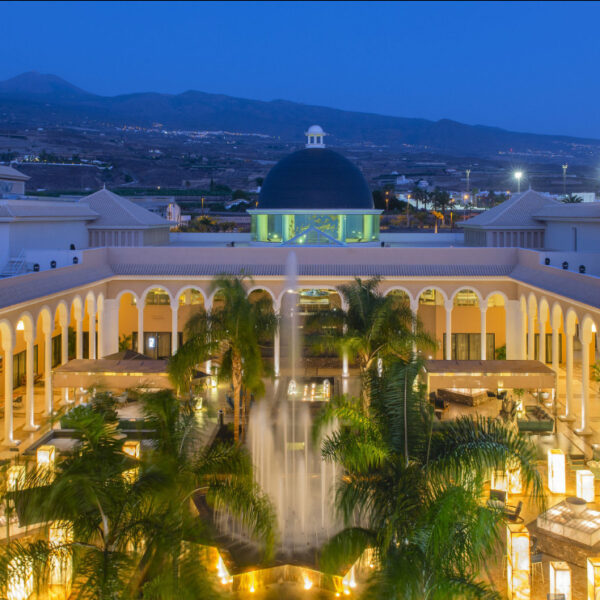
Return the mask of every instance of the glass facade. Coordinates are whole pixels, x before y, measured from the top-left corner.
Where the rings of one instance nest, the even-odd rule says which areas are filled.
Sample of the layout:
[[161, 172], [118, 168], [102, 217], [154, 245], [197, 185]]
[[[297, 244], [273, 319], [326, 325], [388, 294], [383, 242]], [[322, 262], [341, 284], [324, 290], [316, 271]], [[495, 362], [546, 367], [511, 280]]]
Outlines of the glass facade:
[[379, 241], [379, 214], [291, 214], [251, 214], [251, 223], [252, 241], [257, 242], [289, 243], [291, 245], [319, 245], [375, 242]]

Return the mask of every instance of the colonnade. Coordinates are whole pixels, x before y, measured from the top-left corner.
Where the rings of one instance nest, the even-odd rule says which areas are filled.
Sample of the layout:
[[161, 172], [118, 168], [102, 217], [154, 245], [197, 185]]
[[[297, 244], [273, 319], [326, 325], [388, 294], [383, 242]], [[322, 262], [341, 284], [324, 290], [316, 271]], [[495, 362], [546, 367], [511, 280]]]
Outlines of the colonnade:
[[[24, 402], [25, 408], [25, 432], [37, 429], [34, 416], [34, 347], [37, 339], [43, 348], [44, 362], [44, 415], [50, 415], [53, 409], [52, 370], [52, 339], [55, 332], [61, 333], [60, 365], [68, 361], [69, 346], [68, 339], [69, 325], [73, 326], [75, 336], [75, 358], [80, 359], [84, 356], [84, 328], [88, 331], [88, 356], [93, 359], [117, 352], [119, 348], [119, 316], [123, 294], [131, 294], [137, 307], [137, 350], [144, 354], [144, 309], [148, 293], [158, 288], [169, 294], [171, 341], [171, 353], [177, 352], [179, 340], [179, 299], [186, 290], [195, 290], [201, 294], [203, 307], [210, 311], [215, 297], [194, 286], [187, 286], [174, 293], [154, 283], [141, 294], [129, 289], [122, 290], [113, 298], [105, 298], [103, 293], [96, 295], [90, 292], [84, 299], [77, 294], [69, 303], [61, 301], [53, 311], [46, 305], [39, 310], [36, 319], [29, 312], [21, 312], [16, 321], [0, 320], [1, 349], [4, 353], [4, 398], [13, 398], [13, 356], [18, 332], [22, 330], [26, 353]], [[440, 294], [439, 305], [444, 307], [445, 358], [452, 357], [453, 312], [457, 305], [455, 301], [459, 292], [468, 291], [476, 294], [479, 313], [480, 359], [495, 358], [487, 356], [487, 314], [492, 296], [501, 295], [505, 314], [506, 358], [511, 359], [534, 359], [536, 354], [535, 332], [540, 332], [536, 356], [544, 363], [546, 359], [546, 329], [551, 331], [552, 368], [558, 373], [560, 334], [565, 336], [566, 391], [564, 420], [574, 420], [573, 368], [577, 343], [581, 344], [580, 358], [583, 375], [588, 373], [595, 359], [594, 349], [591, 343], [596, 331], [596, 322], [589, 314], [568, 306], [564, 308], [557, 300], [551, 306], [547, 297], [531, 294], [514, 299], [499, 291], [491, 291], [486, 297], [473, 286], [457, 288], [450, 294], [435, 285], [411, 292], [407, 288], [390, 286], [383, 293], [397, 292], [405, 295], [414, 313], [419, 310], [422, 296], [426, 291], [433, 290]], [[589, 433], [589, 377], [582, 377], [579, 433]], [[13, 432], [13, 404], [5, 401], [4, 414], [4, 438], [7, 445], [16, 443]], [[280, 313], [285, 290], [278, 295], [265, 286], [257, 286], [247, 292], [262, 290], [271, 297], [274, 311]], [[279, 375], [281, 368], [281, 337], [278, 331], [273, 341], [275, 374]], [[343, 376], [349, 375], [348, 357], [344, 356], [342, 362]], [[321, 286], [325, 289], [334, 290], [332, 286]]]

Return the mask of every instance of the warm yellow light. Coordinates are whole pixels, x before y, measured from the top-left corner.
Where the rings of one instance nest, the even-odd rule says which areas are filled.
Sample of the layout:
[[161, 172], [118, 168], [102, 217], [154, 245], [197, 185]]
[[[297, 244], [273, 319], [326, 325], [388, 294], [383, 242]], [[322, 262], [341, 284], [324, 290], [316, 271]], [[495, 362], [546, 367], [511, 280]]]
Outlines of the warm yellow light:
[[255, 590], [254, 586], [250, 586], [249, 591], [250, 593], [254, 593], [255, 591]]
[[553, 493], [564, 494], [566, 490], [566, 475], [565, 471], [566, 467], [564, 453], [559, 449], [548, 450], [548, 488]]
[[508, 482], [509, 492], [513, 494], [521, 494], [523, 485], [522, 480], [520, 468], [508, 471]]
[[530, 558], [529, 533], [526, 527], [520, 524], [509, 524], [507, 527], [507, 588], [509, 600], [529, 600], [531, 594], [529, 577], [530, 573]]
[[588, 502], [594, 502], [595, 498], [595, 478], [593, 473], [588, 470], [578, 470], [576, 473], [576, 495], [581, 498], [582, 498]]
[[7, 491], [15, 491], [23, 488], [26, 474], [26, 467], [23, 465], [12, 465], [7, 471]]
[[305, 590], [309, 590], [312, 588], [313, 584], [309, 577], [306, 575], [304, 575], [304, 588]]
[[572, 600], [571, 589], [571, 570], [567, 563], [562, 561], [551, 561], [549, 569], [550, 571], [550, 594], [563, 594], [565, 599], [566, 600]]
[[594, 333], [598, 332], [597, 331], [596, 324], [594, 323], [592, 323], [591, 327], [591, 331]]
[[37, 464], [38, 468], [48, 468], [52, 471], [54, 469], [55, 459], [55, 447], [51, 445], [43, 445], [38, 448], [37, 453]]
[[19, 320], [17, 324], [16, 329], [18, 331], [24, 331], [25, 327], [24, 326], [24, 322], [21, 320]]
[[49, 545], [55, 549], [57, 553], [52, 555], [50, 561], [50, 585], [64, 586], [66, 590], [70, 588], [72, 573], [72, 559], [65, 547], [73, 541], [72, 528], [69, 522], [61, 521], [57, 521], [50, 527], [48, 537]]
[[136, 459], [140, 459], [141, 446], [141, 442], [137, 440], [128, 440], [124, 442], [122, 449], [124, 453]]
[[26, 559], [14, 558], [8, 563], [8, 578], [6, 590], [6, 596], [7, 600], [26, 600], [33, 594], [33, 568], [31, 562]]
[[600, 557], [588, 557], [587, 562], [587, 569], [588, 591], [587, 596], [588, 600], [597, 600], [600, 596]]
[[505, 471], [499, 470], [492, 471], [491, 484], [491, 489], [494, 490], [508, 492], [508, 484], [506, 475]]

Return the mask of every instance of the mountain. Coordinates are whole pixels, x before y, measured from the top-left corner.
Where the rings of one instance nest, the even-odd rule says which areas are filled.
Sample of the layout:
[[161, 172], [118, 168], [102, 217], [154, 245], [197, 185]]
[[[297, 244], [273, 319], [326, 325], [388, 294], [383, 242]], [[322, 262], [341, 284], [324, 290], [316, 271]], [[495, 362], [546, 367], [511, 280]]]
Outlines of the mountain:
[[98, 127], [131, 125], [149, 127], [158, 122], [168, 129], [227, 131], [268, 134], [291, 140], [298, 139], [298, 133], [314, 122], [320, 124], [331, 134], [332, 143], [370, 143], [398, 148], [409, 145], [418, 149], [465, 155], [473, 154], [491, 156], [500, 153], [526, 153], [557, 160], [574, 156], [587, 160], [600, 156], [600, 140], [513, 132], [498, 128], [478, 125], [473, 126], [446, 119], [435, 121], [347, 111], [280, 100], [264, 102], [190, 90], [180, 94], [138, 93], [108, 97], [89, 93], [56, 76], [29, 72], [0, 83], [0, 127], [71, 126]]

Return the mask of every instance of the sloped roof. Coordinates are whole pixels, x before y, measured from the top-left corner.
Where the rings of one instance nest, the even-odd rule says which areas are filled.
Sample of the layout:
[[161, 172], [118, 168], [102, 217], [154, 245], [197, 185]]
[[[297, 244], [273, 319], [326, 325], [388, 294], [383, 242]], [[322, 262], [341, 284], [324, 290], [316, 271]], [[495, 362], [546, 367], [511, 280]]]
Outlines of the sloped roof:
[[0, 165], [0, 179], [9, 179], [13, 180], [26, 181], [30, 179], [30, 177], [24, 174], [10, 166]]
[[80, 199], [79, 202], [86, 204], [100, 216], [89, 228], [94, 229], [125, 229], [170, 227], [170, 223], [158, 215], [153, 213], [123, 197], [117, 195], [105, 188]]
[[48, 201], [42, 200], [20, 199], [4, 199], [0, 201], [0, 221], [31, 220], [37, 220], [41, 219], [48, 220], [95, 220], [99, 215], [88, 206], [74, 202]]
[[530, 189], [521, 193], [515, 194], [509, 199], [497, 206], [470, 219], [463, 224], [463, 228], [541, 228], [541, 224], [532, 216], [547, 207], [561, 204], [557, 200]]
[[600, 202], [576, 203], [561, 203], [554, 205], [547, 205], [533, 215], [533, 218], [541, 221], [545, 220], [564, 219], [600, 219]]

